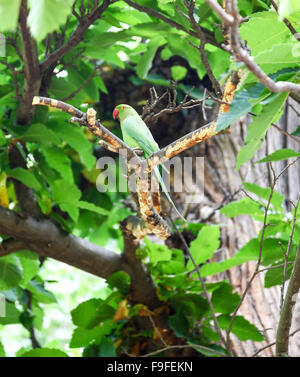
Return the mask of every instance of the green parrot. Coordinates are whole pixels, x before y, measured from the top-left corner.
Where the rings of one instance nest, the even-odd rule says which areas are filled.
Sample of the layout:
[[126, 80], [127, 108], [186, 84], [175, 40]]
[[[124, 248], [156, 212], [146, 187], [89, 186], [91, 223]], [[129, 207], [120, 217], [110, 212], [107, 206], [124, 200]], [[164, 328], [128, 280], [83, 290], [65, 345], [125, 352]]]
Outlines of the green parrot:
[[[159, 151], [159, 147], [147, 126], [136, 111], [131, 106], [124, 104], [120, 104], [114, 109], [113, 114], [113, 118], [119, 119], [124, 142], [131, 148], [139, 148], [144, 152], [145, 158], [149, 157], [153, 153]], [[154, 173], [160, 185], [168, 200], [171, 204], [179, 217], [185, 220], [181, 214], [177, 209], [168, 192], [159, 171], [158, 165], [154, 169]]]

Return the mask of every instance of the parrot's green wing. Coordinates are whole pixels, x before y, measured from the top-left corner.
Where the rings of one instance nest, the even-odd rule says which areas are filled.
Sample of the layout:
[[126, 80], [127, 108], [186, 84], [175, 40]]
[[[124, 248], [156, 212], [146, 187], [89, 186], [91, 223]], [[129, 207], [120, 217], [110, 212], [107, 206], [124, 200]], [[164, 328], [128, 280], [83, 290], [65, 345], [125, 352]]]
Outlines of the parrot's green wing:
[[[142, 149], [145, 153], [147, 157], [151, 154], [159, 150], [159, 146], [155, 141], [150, 131], [147, 126], [142, 119], [138, 116], [129, 116], [122, 122], [121, 126], [123, 129], [123, 135], [125, 143], [126, 141], [126, 135], [124, 135], [124, 132], [127, 133], [127, 136], [135, 141], [138, 147]], [[133, 147], [131, 143], [128, 144]]]
[[[155, 141], [150, 131], [147, 126], [142, 119], [138, 116], [128, 116], [121, 124], [124, 141], [131, 147], [138, 147], [144, 151], [146, 157], [159, 150], [159, 146]], [[161, 176], [158, 167], [154, 167], [154, 173], [164, 193], [178, 215], [185, 221], [186, 221], [182, 215], [177, 209], [169, 194]]]

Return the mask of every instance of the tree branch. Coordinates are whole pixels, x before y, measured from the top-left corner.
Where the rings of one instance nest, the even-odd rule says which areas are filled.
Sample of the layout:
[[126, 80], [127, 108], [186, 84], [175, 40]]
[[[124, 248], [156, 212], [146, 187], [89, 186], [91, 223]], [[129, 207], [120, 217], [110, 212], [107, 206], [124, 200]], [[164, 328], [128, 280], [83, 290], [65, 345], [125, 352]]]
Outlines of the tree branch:
[[39, 220], [32, 217], [23, 218], [13, 211], [0, 207], [0, 233], [14, 238], [16, 241], [11, 241], [6, 246], [2, 244], [1, 256], [22, 249], [27, 248], [45, 257], [49, 257], [68, 264], [100, 277], [105, 278], [114, 272], [121, 270], [128, 270], [128, 266], [123, 262], [121, 256], [100, 246], [93, 244], [88, 241], [67, 233], [63, 231], [54, 224], [48, 219]]
[[108, 0], [104, 0], [99, 8], [93, 7], [92, 11], [84, 17], [79, 17], [79, 24], [65, 44], [56, 50], [47, 57], [40, 65], [41, 72], [43, 72], [51, 65], [56, 62], [64, 55], [73, 48], [80, 43], [84, 34], [91, 24], [101, 17], [105, 10], [107, 9], [111, 2]]
[[19, 21], [19, 26], [20, 30], [24, 65], [24, 87], [22, 93], [22, 98], [18, 109], [17, 122], [21, 124], [26, 124], [30, 122], [33, 116], [34, 110], [32, 106], [32, 98], [36, 95], [38, 95], [41, 83], [41, 76], [38, 57], [38, 50], [36, 42], [32, 37], [29, 29], [27, 25], [27, 17], [28, 13], [27, 6], [27, 0], [22, 0], [20, 8]]
[[300, 287], [300, 243], [299, 243], [294, 266], [291, 274], [287, 291], [282, 308], [276, 336], [276, 356], [288, 356], [289, 344], [288, 339], [292, 320], [293, 310], [298, 294]]
[[[198, 38], [198, 34], [196, 32], [185, 29], [185, 27], [178, 23], [168, 18], [168, 17], [161, 13], [155, 10], [142, 5], [140, 5], [130, 0], [124, 0], [128, 5], [140, 11], [163, 21], [176, 29], [181, 30], [194, 37]], [[215, 34], [210, 31], [205, 29], [202, 29], [206, 39], [207, 43], [211, 44], [217, 47], [222, 48], [220, 44], [216, 42], [214, 35]]]

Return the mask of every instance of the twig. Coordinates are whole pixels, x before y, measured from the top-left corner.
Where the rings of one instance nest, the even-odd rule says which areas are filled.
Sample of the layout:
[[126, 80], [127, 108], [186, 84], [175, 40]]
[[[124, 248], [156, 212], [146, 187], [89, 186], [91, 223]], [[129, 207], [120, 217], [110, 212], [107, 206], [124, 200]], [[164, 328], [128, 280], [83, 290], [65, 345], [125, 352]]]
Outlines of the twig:
[[12, 74], [13, 80], [16, 96], [16, 97], [19, 101], [21, 98], [21, 94], [20, 96], [19, 90], [17, 78], [17, 76], [19, 73], [19, 72], [15, 70], [15, 69], [12, 65], [1, 59], [0, 62], [2, 64], [6, 66], [11, 70]]
[[189, 3], [185, 0], [184, 1], [184, 3], [188, 11], [188, 18], [195, 29], [197, 33], [198, 37], [200, 41], [200, 46], [197, 48], [199, 49], [201, 58], [204, 65], [209, 78], [211, 82], [215, 92], [218, 98], [222, 98], [222, 91], [220, 86], [216, 78], [213, 73], [209, 62], [205, 51], [206, 39], [206, 38], [205, 34], [200, 26], [197, 22], [194, 16], [195, 0], [193, 0]]
[[[252, 353], [251, 357], [255, 357], [256, 356], [261, 352], [267, 348], [268, 348], [276, 344], [275, 340], [274, 342], [270, 343], [267, 345], [263, 347], [258, 350], [253, 354]], [[288, 335], [288, 338], [293, 336], [298, 332], [300, 331], [300, 328], [299, 328], [293, 332], [292, 333]]]
[[62, 99], [62, 101], [66, 101], [70, 100], [84, 88], [84, 87], [95, 77], [96, 73], [97, 73], [95, 69], [90, 76], [85, 80], [82, 83], [79, 87], [68, 96]]
[[[130, 0], [124, 0], [128, 5], [140, 11], [148, 14], [156, 18], [161, 20], [170, 25], [176, 29], [181, 30], [194, 37], [198, 38], [198, 36], [196, 32], [185, 29], [185, 27], [171, 19], [170, 19], [163, 14], [155, 10], [142, 5], [140, 5]], [[208, 43], [220, 48], [222, 48], [219, 43], [216, 42], [214, 35], [214, 33], [208, 30], [204, 29], [202, 30], [205, 34], [207, 42]]]
[[[299, 144], [300, 144], [300, 140], [296, 137], [292, 135], [286, 131], [282, 129], [274, 123], [271, 123], [272, 128], [273, 127], [282, 134], [290, 138], [294, 141], [298, 143]], [[258, 115], [252, 112], [249, 112], [248, 114], [253, 116], [255, 117]]]
[[230, 338], [229, 338], [232, 328], [235, 319], [238, 311], [242, 304], [250, 288], [253, 281], [260, 270], [259, 270], [261, 263], [263, 246], [264, 238], [265, 231], [267, 227], [267, 219], [268, 213], [275, 188], [276, 184], [283, 173], [292, 165], [299, 159], [297, 158], [288, 165], [280, 172], [278, 176], [276, 176], [273, 167], [271, 163], [268, 163], [273, 173], [273, 182], [271, 186], [271, 190], [267, 204], [265, 208], [265, 212], [262, 230], [261, 232], [260, 243], [258, 258], [255, 270], [250, 278], [242, 295], [239, 303], [233, 313], [226, 333], [227, 341], [226, 339], [227, 346], [228, 351], [229, 349], [229, 355], [232, 352], [230, 342]]
[[[300, 36], [298, 32], [297, 34], [297, 31], [293, 26], [288, 19], [284, 18], [283, 17], [283, 21], [288, 28], [291, 32], [294, 37], [300, 42]], [[271, 3], [277, 13], [279, 9], [278, 6], [274, 0], [270, 0]]]
[[[173, 349], [195, 348], [198, 348], [203, 350], [204, 351], [209, 351], [209, 352], [217, 354], [224, 357], [225, 356], [227, 356], [222, 353], [211, 348], [196, 344], [191, 344], [187, 345], [180, 345], [168, 346], [164, 348], [154, 351], [145, 355], [140, 356], [143, 357], [148, 357], [153, 356], [162, 352], [167, 351]], [[134, 356], [132, 355], [128, 354], [130, 355], [128, 356]]]

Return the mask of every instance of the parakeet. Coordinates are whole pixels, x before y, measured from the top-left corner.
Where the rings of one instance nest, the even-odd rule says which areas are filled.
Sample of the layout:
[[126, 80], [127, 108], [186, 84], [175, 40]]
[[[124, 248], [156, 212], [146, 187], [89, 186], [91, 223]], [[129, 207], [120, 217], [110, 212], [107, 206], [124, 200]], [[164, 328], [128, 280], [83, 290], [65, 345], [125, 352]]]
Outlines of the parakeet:
[[[131, 148], [138, 148], [142, 150], [146, 158], [155, 152], [159, 151], [159, 147], [147, 126], [136, 111], [131, 106], [124, 104], [120, 104], [114, 109], [113, 114], [113, 119], [118, 118], [119, 119], [124, 142]], [[171, 204], [176, 212], [181, 218], [185, 220], [177, 209], [170, 196], [167, 190], [160, 174], [158, 166], [154, 168], [154, 173], [160, 185], [168, 200]]]

